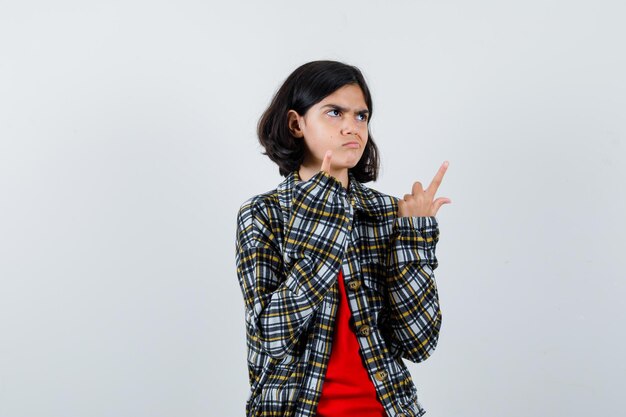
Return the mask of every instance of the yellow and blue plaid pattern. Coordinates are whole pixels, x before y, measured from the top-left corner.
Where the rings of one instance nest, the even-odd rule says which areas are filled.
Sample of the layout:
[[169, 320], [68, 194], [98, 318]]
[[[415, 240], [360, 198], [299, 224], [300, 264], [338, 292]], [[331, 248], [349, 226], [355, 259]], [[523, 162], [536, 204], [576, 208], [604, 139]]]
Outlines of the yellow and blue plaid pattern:
[[389, 417], [418, 417], [426, 412], [419, 402], [415, 385], [403, 359], [417, 363], [426, 360], [436, 347], [442, 320], [437, 289], [433, 272], [438, 265], [434, 250], [440, 234], [436, 217], [397, 217], [398, 199], [367, 187], [356, 180], [350, 171], [348, 189], [344, 188], [339, 180], [322, 170], [304, 182], [295, 169], [275, 189], [248, 199], [241, 205], [237, 216], [236, 249], [237, 275], [244, 299], [250, 393], [246, 402], [246, 417], [314, 417], [331, 351], [334, 321], [339, 301], [337, 282], [339, 270], [343, 271], [352, 318], [350, 324], [359, 341], [362, 361], [370, 376], [378, 396]]

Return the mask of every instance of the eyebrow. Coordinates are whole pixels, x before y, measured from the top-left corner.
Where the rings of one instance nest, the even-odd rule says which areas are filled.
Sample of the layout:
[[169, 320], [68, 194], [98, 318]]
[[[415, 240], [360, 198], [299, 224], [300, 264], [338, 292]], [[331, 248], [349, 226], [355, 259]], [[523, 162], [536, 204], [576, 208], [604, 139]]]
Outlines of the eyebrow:
[[[348, 112], [349, 110], [348, 108], [344, 107], [334, 104], [328, 104], [323, 106], [322, 105], [322, 109], [329, 107], [335, 108], [343, 112]], [[359, 114], [369, 114], [369, 110], [365, 109], [355, 111]]]

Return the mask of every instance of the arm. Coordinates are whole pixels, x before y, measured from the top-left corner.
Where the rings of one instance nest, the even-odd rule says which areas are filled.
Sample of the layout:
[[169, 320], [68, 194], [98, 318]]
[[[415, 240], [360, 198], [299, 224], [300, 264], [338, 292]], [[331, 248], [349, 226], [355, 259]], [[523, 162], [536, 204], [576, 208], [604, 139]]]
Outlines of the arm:
[[437, 289], [433, 271], [437, 268], [438, 264], [435, 254], [435, 248], [439, 238], [438, 222], [434, 216], [395, 217], [387, 258], [387, 278], [388, 301], [390, 309], [386, 324], [390, 334], [391, 351], [397, 352], [404, 358], [416, 363], [423, 361], [429, 357], [436, 347], [442, 320]]
[[284, 228], [284, 250], [281, 254], [264, 208], [253, 199], [249, 200], [241, 206], [237, 218], [236, 264], [238, 280], [244, 297], [246, 328], [249, 335], [259, 340], [261, 348], [271, 357], [280, 358], [287, 354], [293, 347], [336, 278], [344, 255], [349, 220], [345, 213], [350, 204], [340, 193], [342, 186], [339, 180], [324, 171], [320, 171], [307, 181], [298, 182], [294, 187], [290, 219]]

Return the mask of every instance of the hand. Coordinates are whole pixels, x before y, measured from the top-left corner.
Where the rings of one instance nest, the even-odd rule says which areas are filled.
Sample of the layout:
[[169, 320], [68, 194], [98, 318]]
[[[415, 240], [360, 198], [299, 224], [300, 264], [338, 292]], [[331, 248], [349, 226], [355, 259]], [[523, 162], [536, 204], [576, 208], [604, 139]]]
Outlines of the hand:
[[450, 198], [440, 197], [433, 201], [434, 196], [441, 182], [449, 164], [448, 161], [444, 161], [427, 189], [423, 190], [420, 182], [414, 182], [411, 194], [405, 194], [403, 199], [398, 200], [398, 217], [421, 216], [435, 216], [439, 208], [444, 204], [452, 203]]
[[323, 171], [327, 173], [337, 181], [342, 182], [340, 179], [340, 172], [336, 171], [331, 167], [332, 151], [333, 150], [327, 150], [324, 156], [320, 170], [321, 171]]

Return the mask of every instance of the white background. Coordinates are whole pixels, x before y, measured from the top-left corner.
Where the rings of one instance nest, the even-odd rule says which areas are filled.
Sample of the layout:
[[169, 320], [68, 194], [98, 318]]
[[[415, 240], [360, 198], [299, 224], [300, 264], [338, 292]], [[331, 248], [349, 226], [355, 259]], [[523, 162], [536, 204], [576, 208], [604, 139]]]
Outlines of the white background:
[[381, 176], [370, 187], [399, 197], [408, 192], [414, 180], [428, 184], [443, 160], [451, 163], [438, 194], [453, 199], [437, 213], [441, 232], [436, 275], [444, 321], [437, 351], [425, 363], [408, 363], [429, 417], [623, 416], [626, 338], [625, 228], [626, 51], [625, 7], [621, 1], [314, 1], [211, 2], [207, 1], [0, 1], [0, 417], [199, 416], [243, 416], [248, 391], [243, 304], [234, 263], [236, 211], [246, 198], [274, 188], [282, 179], [277, 168], [262, 152], [255, 135], [256, 122], [279, 86], [294, 68], [313, 59], [334, 59], [360, 67], [375, 99], [371, 131], [381, 151]]

